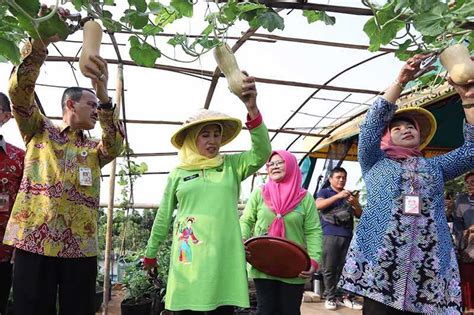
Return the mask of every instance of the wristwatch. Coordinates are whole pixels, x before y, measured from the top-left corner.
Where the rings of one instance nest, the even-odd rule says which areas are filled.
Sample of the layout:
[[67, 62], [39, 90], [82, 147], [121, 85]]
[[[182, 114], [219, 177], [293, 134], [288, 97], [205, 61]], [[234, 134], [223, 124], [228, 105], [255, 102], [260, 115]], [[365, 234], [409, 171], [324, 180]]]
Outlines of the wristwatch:
[[110, 96], [109, 99], [106, 103], [99, 103], [98, 108], [99, 109], [103, 109], [108, 110], [113, 109], [114, 106], [113, 105], [112, 99]]

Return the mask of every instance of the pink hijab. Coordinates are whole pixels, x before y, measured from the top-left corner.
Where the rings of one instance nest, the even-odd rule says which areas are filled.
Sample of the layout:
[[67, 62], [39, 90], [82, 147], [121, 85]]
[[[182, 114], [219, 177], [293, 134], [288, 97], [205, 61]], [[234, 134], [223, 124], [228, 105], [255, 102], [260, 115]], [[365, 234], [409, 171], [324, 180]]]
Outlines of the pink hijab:
[[[405, 159], [410, 157], [419, 156], [423, 156], [418, 146], [410, 148], [394, 145], [391, 138], [390, 131], [390, 126], [388, 126], [381, 140], [380, 149], [385, 152], [389, 158], [394, 159]], [[413, 122], [418, 132], [420, 132], [419, 124], [415, 119], [409, 118], [405, 121]], [[403, 118], [399, 118], [400, 120], [404, 120]]]
[[275, 182], [270, 179], [263, 187], [262, 192], [263, 199], [265, 203], [276, 215], [276, 217], [270, 226], [269, 233], [270, 236], [285, 237], [284, 216], [295, 209], [300, 202], [306, 195], [306, 190], [302, 188], [302, 176], [297, 163], [296, 157], [288, 151], [278, 150], [272, 152], [271, 157], [277, 154], [285, 161], [285, 168], [286, 170], [284, 178], [279, 182]]

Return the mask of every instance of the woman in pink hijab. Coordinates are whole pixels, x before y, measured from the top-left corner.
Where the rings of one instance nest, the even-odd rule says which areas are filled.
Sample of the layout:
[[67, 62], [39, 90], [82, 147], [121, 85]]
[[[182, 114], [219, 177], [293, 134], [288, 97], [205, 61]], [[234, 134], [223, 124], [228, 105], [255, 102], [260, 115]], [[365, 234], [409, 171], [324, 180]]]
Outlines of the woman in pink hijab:
[[280, 278], [268, 275], [252, 267], [249, 271], [249, 277], [254, 279], [257, 292], [258, 314], [263, 315], [293, 315], [300, 314], [300, 306], [305, 282], [310, 279], [318, 267], [322, 250], [322, 232], [314, 200], [311, 194], [302, 188], [302, 177], [295, 156], [287, 151], [273, 151], [266, 165], [269, 177], [269, 181], [261, 187], [254, 190], [247, 203], [243, 214], [240, 220], [243, 240], [255, 236], [267, 235], [285, 238], [305, 247], [311, 259], [311, 266], [309, 270], [301, 272], [297, 278]]

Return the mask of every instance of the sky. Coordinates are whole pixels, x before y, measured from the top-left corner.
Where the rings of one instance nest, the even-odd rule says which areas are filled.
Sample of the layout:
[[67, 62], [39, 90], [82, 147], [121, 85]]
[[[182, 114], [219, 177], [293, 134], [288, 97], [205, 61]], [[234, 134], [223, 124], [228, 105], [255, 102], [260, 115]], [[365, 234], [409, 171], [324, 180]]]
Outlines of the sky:
[[[367, 51], [279, 41], [273, 43], [248, 41], [236, 53], [240, 68], [255, 76], [262, 78], [321, 84], [339, 72], [352, 65], [376, 54]], [[194, 112], [203, 107], [210, 82], [205, 80], [168, 71], [138, 67], [126, 66], [124, 70], [126, 119], [174, 121], [183, 121]], [[362, 29], [368, 17], [334, 14], [336, 21], [335, 26], [327, 26], [320, 22], [308, 25], [300, 10], [279, 12], [285, 19], [284, 31], [276, 30], [272, 34], [283, 36], [344, 43], [368, 45], [368, 39]], [[351, 104], [342, 104], [332, 111], [337, 102], [320, 99], [344, 99], [360, 103], [373, 102], [373, 95], [330, 91], [322, 90], [290, 122], [287, 126], [297, 128], [329, 125], [334, 119], [321, 119], [314, 116], [323, 116], [331, 110], [330, 117], [346, 117], [368, 107]], [[259, 108], [268, 127], [276, 129], [314, 92], [314, 88], [291, 87], [257, 82]], [[330, 85], [381, 91], [392, 82], [402, 65], [391, 53], [354, 69], [337, 78]], [[71, 66], [64, 62], [48, 62], [42, 67], [36, 90], [48, 116], [61, 116], [60, 100], [63, 89], [43, 85], [76, 86]], [[135, 153], [177, 152], [170, 142], [171, 135], [179, 127], [174, 125], [128, 124], [127, 129], [131, 147]], [[164, 189], [167, 175], [144, 175], [135, 183], [134, 198], [136, 203], [158, 204]], [[227, 89], [226, 79], [220, 78], [210, 108], [244, 120], [246, 115], [245, 105]], [[203, 18], [207, 3], [199, 2], [192, 19], [185, 18], [166, 29], [165, 33], [176, 33], [199, 34], [205, 26]], [[136, 163], [146, 162], [151, 172], [170, 171], [177, 163], [177, 156], [135, 158]], [[194, 63], [179, 63], [163, 58], [158, 59], [156, 63], [213, 71], [217, 65], [210, 52]], [[15, 123], [12, 121], [0, 129], [7, 141], [19, 147], [24, 148]], [[360, 168], [357, 163], [343, 162], [349, 172], [347, 189], [360, 188]], [[249, 150], [250, 142], [248, 131], [243, 130], [237, 139], [220, 150]], [[184, 59], [188, 57], [179, 50], [165, 44], [168, 38], [158, 38], [158, 45], [165, 54]], [[0, 91], [5, 92], [8, 86], [8, 77], [13, 65], [0, 62]], [[279, 134], [272, 143], [273, 149], [285, 149], [297, 136], [288, 134]], [[61, 42], [56, 45], [62, 55], [76, 56], [81, 44]], [[101, 55], [107, 58], [116, 58], [115, 53], [110, 45], [110, 39], [104, 34]], [[123, 58], [129, 61], [127, 35], [116, 34]], [[316, 3], [361, 7], [360, 1], [310, 1]], [[231, 29], [229, 36], [238, 36], [249, 28], [246, 23], [240, 22]], [[73, 64], [80, 86], [90, 87], [90, 83], [78, 70], [78, 64]], [[109, 88], [115, 88], [116, 65], [109, 65]], [[101, 202], [107, 202], [109, 180], [105, 177], [102, 182]], [[324, 161], [319, 160], [309, 189], [313, 191]], [[246, 199], [250, 193], [250, 180], [243, 182], [241, 198]], [[303, 151], [303, 137], [292, 145], [291, 150]], [[68, 39], [81, 41], [82, 33], [78, 31]], [[123, 9], [125, 1], [117, 1], [116, 13]], [[100, 129], [97, 125], [90, 135], [100, 137]], [[59, 52], [50, 46], [50, 55], [57, 56]], [[103, 174], [109, 174], [109, 166], [103, 168]], [[261, 184], [263, 180], [260, 176], [255, 183]], [[228, 40], [229, 45], [234, 45], [235, 40]], [[53, 5], [56, 1], [44, 1]], [[260, 29], [258, 33], [269, 33]], [[303, 154], [296, 154], [297, 158], [301, 158]], [[119, 159], [119, 164], [123, 164], [123, 159]], [[114, 90], [109, 94], [114, 97]]]

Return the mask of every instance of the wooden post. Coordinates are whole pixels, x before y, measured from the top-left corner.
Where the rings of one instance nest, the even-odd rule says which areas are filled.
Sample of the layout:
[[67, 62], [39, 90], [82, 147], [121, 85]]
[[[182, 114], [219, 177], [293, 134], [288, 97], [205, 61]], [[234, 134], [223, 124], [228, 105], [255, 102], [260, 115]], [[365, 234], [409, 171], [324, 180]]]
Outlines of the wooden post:
[[[110, 289], [110, 255], [112, 247], [113, 219], [114, 201], [115, 184], [116, 162], [115, 158], [111, 163], [111, 170], [109, 184], [109, 196], [107, 212], [107, 224], [106, 243], [105, 254], [104, 269], [103, 302], [103, 315], [108, 315], [108, 310], [109, 295], [108, 293]], [[121, 103], [122, 99], [123, 79], [123, 65], [119, 64], [117, 69], [116, 106], [114, 114], [119, 115], [120, 111]]]

